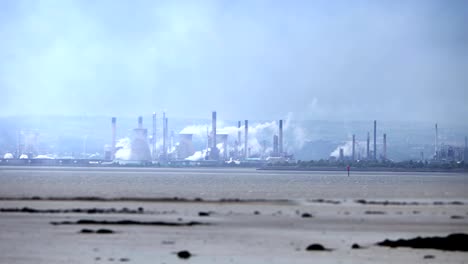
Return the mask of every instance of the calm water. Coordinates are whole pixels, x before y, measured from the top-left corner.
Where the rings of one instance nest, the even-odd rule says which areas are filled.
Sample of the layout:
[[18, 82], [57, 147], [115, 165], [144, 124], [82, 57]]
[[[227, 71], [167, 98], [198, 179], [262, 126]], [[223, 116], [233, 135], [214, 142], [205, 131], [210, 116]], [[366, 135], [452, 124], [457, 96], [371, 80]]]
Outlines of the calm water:
[[125, 197], [179, 197], [192, 198], [199, 197], [207, 199], [232, 198], [251, 199], [306, 199], [325, 198], [329, 199], [348, 198], [382, 198], [397, 199], [401, 198], [424, 199], [468, 199], [468, 174], [452, 173], [405, 173], [383, 172], [353, 172], [349, 178], [344, 172], [297, 172], [275, 171], [258, 171], [254, 169], [210, 169], [194, 168], [172, 169], [134, 168], [62, 168], [40, 167], [0, 167], [0, 197], [29, 197], [33, 196], [50, 197], [63, 197], [94, 196], [110, 198]]

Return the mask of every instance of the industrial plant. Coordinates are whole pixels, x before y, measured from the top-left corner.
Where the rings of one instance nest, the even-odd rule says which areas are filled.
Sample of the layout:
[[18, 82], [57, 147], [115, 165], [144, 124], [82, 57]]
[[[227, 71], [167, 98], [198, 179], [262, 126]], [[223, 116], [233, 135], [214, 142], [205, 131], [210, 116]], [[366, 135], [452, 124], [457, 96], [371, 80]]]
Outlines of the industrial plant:
[[283, 120], [272, 122], [269, 128], [276, 126], [276, 131], [270, 141], [265, 138], [260, 140], [261, 145], [255, 135], [249, 134], [249, 120], [237, 121], [237, 127], [227, 127], [219, 128], [217, 122], [217, 112], [213, 111], [211, 117], [211, 125], [206, 127], [205, 143], [203, 147], [197, 149], [194, 143], [194, 133], [183, 129], [178, 133], [169, 129], [169, 119], [164, 111], [158, 120], [156, 112], [152, 114], [151, 132], [144, 124], [142, 115], [136, 118], [136, 127], [132, 131], [132, 135], [127, 144], [119, 144], [122, 140], [116, 139], [119, 126], [118, 118], [113, 116], [110, 120], [108, 144], [104, 145], [102, 158], [95, 159], [70, 157], [56, 157], [44, 155], [38, 155], [37, 148], [38, 133], [22, 131], [19, 135], [16, 153], [6, 153], [0, 161], [4, 164], [31, 164], [62, 165], [66, 164], [89, 165], [134, 165], [157, 166], [204, 166], [237, 165], [256, 166], [268, 163], [294, 162], [294, 156], [285, 151], [283, 135]]
[[[150, 121], [145, 123], [143, 115], [122, 121], [116, 116], [96, 123], [102, 126], [97, 130], [94, 126], [86, 133], [81, 132], [77, 135], [83, 137], [81, 144], [75, 138], [73, 147], [64, 152], [54, 147], [73, 141], [57, 140], [49, 135], [47, 147], [40, 146], [41, 136], [38, 130], [30, 129], [18, 130], [16, 138], [10, 137], [10, 142], [16, 142], [16, 149], [0, 153], [0, 165], [66, 165], [99, 166], [244, 166], [259, 167], [273, 165], [296, 164], [297, 151], [314, 150], [314, 147], [296, 143], [299, 141], [307, 143], [307, 133], [298, 125], [291, 126], [289, 119], [261, 123], [244, 120], [229, 123], [219, 122], [217, 112], [213, 110], [210, 123], [206, 118], [202, 125], [189, 125], [173, 122], [173, 130], [169, 126], [169, 119], [167, 113], [152, 113]], [[392, 154], [402, 150], [402, 144], [410, 144], [402, 142], [402, 136], [407, 134], [400, 133], [397, 146], [397, 130], [392, 129], [390, 136], [387, 132], [388, 126], [382, 132], [378, 131], [378, 123], [375, 119], [371, 124], [363, 123], [358, 130], [348, 129], [348, 140], [337, 143], [336, 133], [328, 137], [335, 141], [325, 141], [328, 145], [322, 148], [329, 152], [334, 148], [328, 159], [319, 158], [327, 161], [326, 166], [333, 166], [343, 164], [372, 164], [397, 162]], [[446, 132], [440, 137], [438, 124], [434, 124], [436, 129], [425, 137], [424, 142], [435, 138], [426, 144], [412, 145], [412, 160], [419, 162], [429, 162], [433, 165], [466, 161], [468, 157], [468, 139], [464, 137], [464, 145], [460, 146], [452, 134], [448, 140]], [[326, 130], [326, 135], [337, 130]], [[72, 128], [67, 128], [74, 135], [76, 134]]]

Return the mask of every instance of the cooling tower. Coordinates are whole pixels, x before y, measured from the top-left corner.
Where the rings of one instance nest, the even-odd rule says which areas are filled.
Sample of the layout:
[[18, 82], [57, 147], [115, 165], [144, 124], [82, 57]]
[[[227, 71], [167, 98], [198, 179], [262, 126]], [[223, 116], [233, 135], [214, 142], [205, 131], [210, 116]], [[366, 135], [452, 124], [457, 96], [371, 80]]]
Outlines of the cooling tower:
[[184, 159], [193, 155], [195, 152], [192, 137], [193, 139], [193, 134], [179, 134], [179, 143], [177, 151], [177, 155], [179, 159]]
[[139, 128], [133, 130], [133, 139], [131, 143], [131, 152], [130, 159], [136, 161], [150, 161], [151, 159], [151, 154], [149, 146], [147, 139], [147, 129]]

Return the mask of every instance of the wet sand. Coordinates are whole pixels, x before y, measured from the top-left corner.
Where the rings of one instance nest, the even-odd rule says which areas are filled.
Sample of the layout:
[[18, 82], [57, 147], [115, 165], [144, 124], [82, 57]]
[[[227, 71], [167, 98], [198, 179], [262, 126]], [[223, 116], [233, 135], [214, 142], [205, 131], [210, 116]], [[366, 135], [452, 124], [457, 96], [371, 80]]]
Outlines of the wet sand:
[[[189, 181], [179, 177], [179, 191], [171, 194], [179, 199], [169, 199], [170, 195], [155, 195], [148, 192], [149, 186], [140, 187], [143, 193], [133, 193], [132, 198], [122, 194], [125, 186], [96, 193], [82, 191], [87, 187], [93, 190], [101, 179], [93, 178], [99, 172], [93, 171], [77, 190], [72, 190], [66, 195], [45, 191], [42, 186], [36, 191], [29, 187], [31, 179], [38, 172], [28, 168], [7, 170], [0, 169], [1, 191], [0, 210], [0, 263], [107, 263], [118, 262], [141, 263], [369, 263], [463, 263], [468, 261], [468, 253], [460, 251], [445, 251], [430, 249], [390, 248], [377, 246], [376, 243], [387, 239], [412, 238], [418, 236], [445, 236], [452, 233], [468, 233], [468, 192], [460, 192], [466, 185], [468, 175], [422, 174], [404, 176], [388, 174], [377, 176], [365, 174], [355, 181], [365, 184], [367, 189], [383, 189], [379, 196], [375, 190], [357, 195], [344, 187], [353, 180], [332, 174], [280, 174], [281, 180], [265, 181], [264, 175], [258, 176], [256, 171], [227, 172], [236, 175], [241, 172], [242, 183], [235, 182], [229, 175], [224, 180], [237, 186], [237, 201], [233, 196], [232, 185], [224, 198], [220, 189], [204, 196], [194, 177], [202, 177], [202, 182], [206, 182], [206, 190], [214, 190], [219, 183], [206, 181], [206, 171], [190, 170], [147, 171], [146, 177], [166, 177], [157, 174], [179, 175], [189, 173]], [[62, 175], [71, 179], [52, 186], [52, 190], [67, 184], [73, 187], [71, 176], [86, 177], [86, 170], [59, 170]], [[303, 195], [301, 187], [297, 192], [289, 186], [281, 186], [286, 181], [305, 184], [312, 194]], [[45, 169], [38, 184], [52, 184], [56, 171]], [[307, 246], [316, 243], [323, 245], [330, 251], [306, 251]], [[139, 174], [137, 169], [111, 170], [115, 174], [127, 173], [131, 176]], [[186, 249], [193, 256], [182, 260], [176, 253]], [[257, 185], [261, 192], [245, 192], [245, 185]], [[338, 182], [336, 188], [322, 188], [324, 181]], [[411, 193], [397, 194], [410, 189], [404, 183], [418, 189]], [[179, 225], [151, 225], [142, 223], [182, 223]], [[14, 191], [22, 181], [27, 182], [25, 188]], [[260, 197], [268, 188], [272, 188], [269, 197]], [[392, 196], [390, 188], [403, 187]], [[172, 192], [173, 181], [164, 179]], [[111, 230], [111, 233], [97, 233], [101, 229]], [[191, 222], [202, 223], [201, 225], [182, 225]], [[359, 244], [360, 249], [352, 249], [352, 244]], [[110, 184], [118, 187], [124, 180]], [[165, 184], [154, 180], [158, 187]], [[91, 196], [106, 199], [86, 199]], [[135, 183], [128, 183], [133, 191]], [[438, 182], [440, 189], [433, 187]], [[146, 179], [135, 177], [141, 182]], [[14, 181], [11, 177], [21, 177]], [[85, 229], [93, 232], [81, 232]]]

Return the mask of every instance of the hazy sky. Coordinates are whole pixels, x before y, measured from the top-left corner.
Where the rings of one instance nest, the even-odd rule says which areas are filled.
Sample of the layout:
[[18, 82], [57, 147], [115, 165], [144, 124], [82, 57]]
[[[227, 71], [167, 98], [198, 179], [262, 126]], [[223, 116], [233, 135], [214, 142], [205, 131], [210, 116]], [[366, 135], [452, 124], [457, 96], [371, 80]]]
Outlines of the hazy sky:
[[210, 111], [217, 110], [220, 119], [277, 119], [291, 112], [298, 119], [362, 120], [376, 118], [380, 120], [468, 121], [468, 1], [423, 0], [417, 1], [330, 1], [236, 0], [214, 1], [191, 0], [187, 1], [129, 0], [0, 0], [0, 115], [46, 115], [51, 114], [128, 116], [165, 110], [173, 117], [210, 117]]

